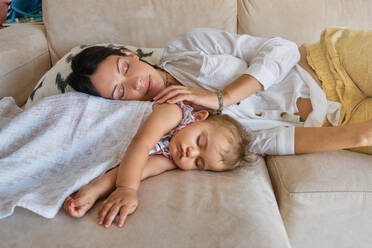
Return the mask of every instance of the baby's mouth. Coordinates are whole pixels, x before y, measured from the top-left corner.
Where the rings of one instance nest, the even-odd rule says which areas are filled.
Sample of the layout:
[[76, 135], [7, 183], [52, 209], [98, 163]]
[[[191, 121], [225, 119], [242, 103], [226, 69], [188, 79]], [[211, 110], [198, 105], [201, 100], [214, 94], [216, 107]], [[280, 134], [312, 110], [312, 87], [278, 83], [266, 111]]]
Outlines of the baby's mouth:
[[180, 145], [178, 149], [179, 158], [180, 160], [183, 156], [184, 158], [184, 152], [181, 145]]

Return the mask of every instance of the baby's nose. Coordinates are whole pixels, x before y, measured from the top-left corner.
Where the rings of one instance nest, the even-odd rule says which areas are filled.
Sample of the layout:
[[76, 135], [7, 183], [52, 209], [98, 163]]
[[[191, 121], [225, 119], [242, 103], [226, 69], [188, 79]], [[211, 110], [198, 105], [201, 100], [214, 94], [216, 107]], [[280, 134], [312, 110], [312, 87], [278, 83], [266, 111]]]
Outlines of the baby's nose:
[[187, 151], [187, 156], [190, 157], [194, 157], [198, 156], [198, 150], [190, 146], [188, 147], [186, 153]]

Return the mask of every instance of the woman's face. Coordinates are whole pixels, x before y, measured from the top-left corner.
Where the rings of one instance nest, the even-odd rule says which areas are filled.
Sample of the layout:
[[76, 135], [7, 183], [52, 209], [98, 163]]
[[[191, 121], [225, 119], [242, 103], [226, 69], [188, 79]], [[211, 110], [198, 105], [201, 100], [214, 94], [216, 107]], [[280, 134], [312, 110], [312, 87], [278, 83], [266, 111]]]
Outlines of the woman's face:
[[165, 88], [165, 81], [160, 71], [154, 68], [148, 64], [139, 60], [139, 58], [136, 54], [126, 51], [121, 51], [127, 56], [121, 56], [115, 55], [109, 56], [103, 61], [99, 65], [95, 73], [90, 78], [93, 85], [100, 95], [105, 98], [119, 100], [152, 100], [161, 90]]

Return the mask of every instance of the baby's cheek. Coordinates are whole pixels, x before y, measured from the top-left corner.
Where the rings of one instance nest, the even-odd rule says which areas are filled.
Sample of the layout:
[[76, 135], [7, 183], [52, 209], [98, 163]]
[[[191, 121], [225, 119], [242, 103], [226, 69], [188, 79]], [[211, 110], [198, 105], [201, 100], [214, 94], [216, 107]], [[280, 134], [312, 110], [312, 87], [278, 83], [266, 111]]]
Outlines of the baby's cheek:
[[183, 160], [178, 160], [176, 159], [175, 163], [178, 168], [184, 170], [191, 170], [194, 169], [190, 167], [193, 167], [189, 165]]

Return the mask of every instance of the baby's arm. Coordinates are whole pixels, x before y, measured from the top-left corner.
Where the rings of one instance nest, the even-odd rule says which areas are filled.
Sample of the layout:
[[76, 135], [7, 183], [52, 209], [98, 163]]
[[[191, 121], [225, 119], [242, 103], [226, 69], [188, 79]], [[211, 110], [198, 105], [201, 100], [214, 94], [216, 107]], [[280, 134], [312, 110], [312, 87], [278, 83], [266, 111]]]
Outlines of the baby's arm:
[[[90, 184], [85, 185], [72, 195], [66, 198], [63, 204], [63, 208], [67, 214], [75, 218], [79, 218], [85, 215], [88, 210], [92, 207], [99, 198], [104, 197], [115, 189], [115, 185], [118, 171], [118, 167], [115, 167], [107, 172], [103, 175], [96, 178], [89, 183]], [[141, 180], [144, 180], [152, 176], [158, 175], [168, 170], [171, 170], [176, 168], [173, 162], [169, 159], [161, 155], [154, 155], [149, 158], [143, 171]]]
[[179, 124], [182, 118], [182, 111], [177, 104], [161, 104], [154, 106], [153, 111], [140, 128], [128, 148], [120, 164], [116, 181], [116, 188], [103, 203], [99, 211], [99, 224], [104, 224], [105, 227], [109, 227], [115, 218], [119, 213], [118, 227], [123, 226], [125, 220], [128, 215], [134, 212], [138, 204], [137, 192], [139, 188], [142, 176], [143, 170], [149, 158], [149, 152], [163, 136]]
[[162, 155], [152, 155], [154, 156], [150, 156], [148, 162], [147, 162], [142, 174], [142, 178], [141, 180], [147, 179], [149, 177], [155, 176], [160, 174], [166, 171], [175, 169], [177, 168], [173, 162], [169, 159]]

